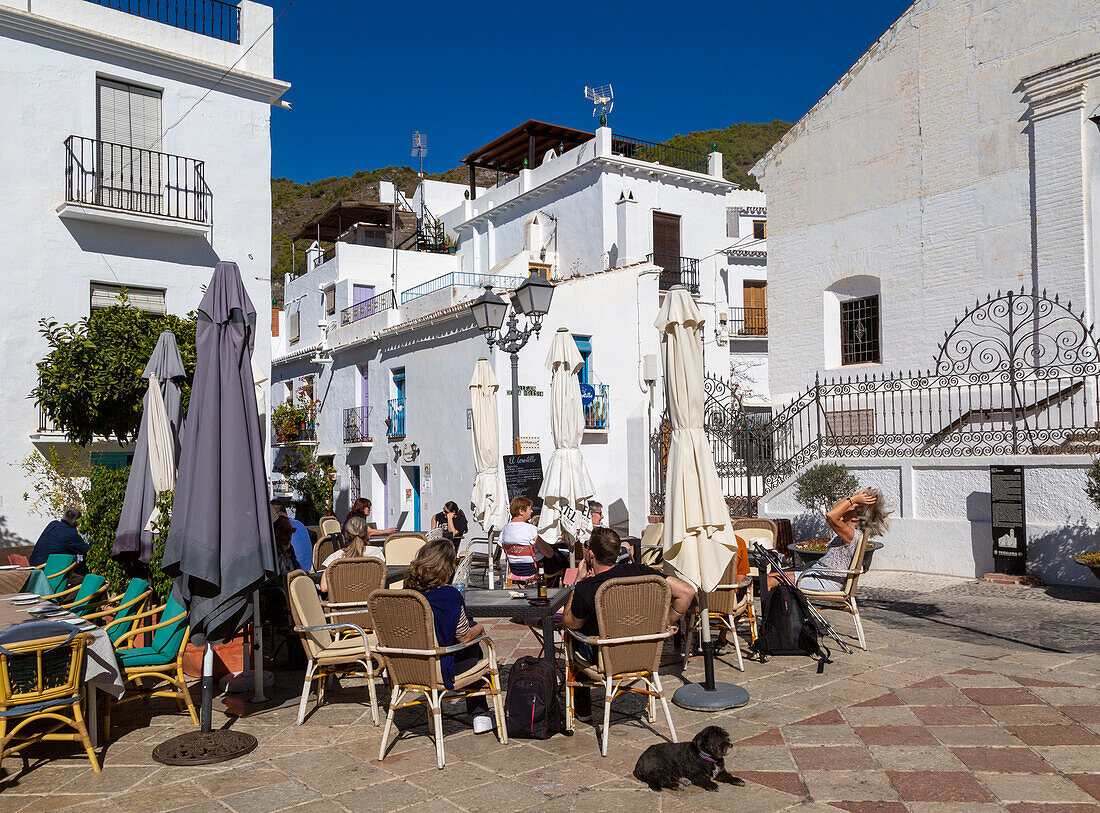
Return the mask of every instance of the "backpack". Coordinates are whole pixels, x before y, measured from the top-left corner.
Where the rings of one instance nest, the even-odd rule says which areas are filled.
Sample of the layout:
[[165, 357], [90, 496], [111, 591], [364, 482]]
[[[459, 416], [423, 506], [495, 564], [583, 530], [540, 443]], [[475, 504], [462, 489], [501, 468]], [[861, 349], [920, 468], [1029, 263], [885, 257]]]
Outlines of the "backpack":
[[826, 663], [831, 663], [830, 650], [820, 642], [824, 631], [809, 606], [808, 601], [802, 591], [781, 581], [777, 586], [767, 591], [761, 603], [763, 618], [762, 628], [753, 647], [764, 663], [769, 655], [808, 655], [818, 660], [818, 673], [822, 673]]
[[554, 664], [544, 658], [526, 656], [518, 659], [510, 668], [505, 701], [505, 714], [508, 737], [546, 739], [565, 730], [565, 717], [560, 695], [561, 679]]

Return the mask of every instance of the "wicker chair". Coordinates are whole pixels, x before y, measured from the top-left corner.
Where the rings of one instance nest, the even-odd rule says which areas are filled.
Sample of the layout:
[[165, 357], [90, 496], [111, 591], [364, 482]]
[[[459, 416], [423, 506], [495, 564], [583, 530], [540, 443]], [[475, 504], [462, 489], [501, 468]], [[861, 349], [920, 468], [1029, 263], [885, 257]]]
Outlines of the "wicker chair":
[[[386, 588], [386, 563], [376, 557], [345, 557], [336, 560], [327, 570], [328, 599], [321, 604], [328, 623], [342, 623], [354, 625], [368, 632], [373, 629], [367, 606], [367, 598], [374, 590]], [[349, 638], [357, 633], [352, 630], [347, 630]]]
[[85, 620], [94, 621], [113, 616], [106, 630], [113, 644], [117, 642], [122, 636], [133, 629], [145, 607], [146, 602], [152, 592], [147, 581], [139, 578], [132, 578], [123, 594], [109, 597], [104, 601], [108, 607], [94, 613], [89, 613], [82, 616]]
[[327, 536], [334, 536], [339, 537], [342, 533], [342, 526], [338, 519], [334, 516], [325, 516], [320, 519], [319, 524], [320, 532], [322, 537]]
[[318, 571], [322, 570], [324, 561], [339, 548], [342, 540], [342, 535], [333, 535], [329, 536], [324, 536], [315, 543], [313, 549], [313, 554], [312, 571]]
[[[411, 564], [416, 554], [427, 541], [424, 534], [419, 532], [398, 532], [389, 536], [384, 542], [383, 551], [387, 565], [395, 565], [406, 566]], [[401, 589], [404, 581], [398, 581], [390, 586], [394, 589]]]
[[[293, 619], [308, 660], [296, 724], [301, 725], [305, 717], [309, 694], [313, 681], [317, 681], [317, 706], [323, 705], [325, 685], [329, 675], [363, 671], [367, 677], [368, 697], [374, 724], [379, 725], [379, 719], [375, 683], [381, 676], [381, 663], [372, 649], [371, 638], [363, 628], [348, 622], [327, 623], [315, 584], [307, 574], [299, 570], [288, 575], [287, 594]], [[356, 634], [340, 640], [333, 633], [337, 631], [349, 631]]]
[[[738, 583], [736, 571], [738, 562], [736, 557], [731, 560], [723, 574], [720, 584], [707, 594], [710, 623], [712, 628], [724, 629], [732, 634], [737, 660], [737, 668], [743, 672], [744, 666], [739, 639], [735, 622], [742, 617], [748, 618], [751, 640], [755, 642], [757, 633], [753, 605], [754, 598], [753, 581], [751, 576]], [[684, 665], [686, 669], [691, 656], [696, 633], [702, 630], [702, 619], [698, 607], [694, 605], [685, 616]]]
[[[596, 637], [585, 636], [575, 630], [567, 630], [566, 647], [566, 724], [568, 731], [574, 728], [574, 691], [577, 686], [603, 688], [605, 695], [604, 722], [601, 744], [601, 755], [607, 756], [611, 706], [615, 697], [627, 692], [637, 692], [647, 696], [649, 723], [656, 723], [656, 699], [661, 702], [673, 742], [678, 741], [658, 672], [664, 641], [674, 634], [666, 628], [672, 589], [664, 578], [650, 575], [607, 580], [599, 587], [595, 595], [595, 608], [600, 635]], [[595, 665], [576, 658], [573, 640], [589, 643], [597, 657]], [[644, 688], [634, 687], [637, 682], [644, 683]]]
[[425, 534], [425, 541], [435, 541], [443, 538], [443, 526], [438, 526], [431, 529]]
[[98, 609], [99, 604], [103, 601], [108, 589], [107, 580], [102, 575], [89, 573], [85, 575], [80, 585], [66, 592], [75, 592], [72, 601], [60, 606], [69, 610], [76, 615], [84, 617], [93, 610]]
[[[485, 696], [491, 698], [499, 738], [502, 743], [508, 743], [497, 663], [491, 639], [485, 635], [468, 642], [445, 647], [438, 646], [431, 607], [423, 594], [410, 590], [378, 590], [369, 597], [371, 616], [375, 621], [379, 645], [376, 650], [382, 658], [393, 686], [391, 700], [379, 752], [379, 760], [384, 759], [395, 710], [426, 703], [433, 722], [438, 769], [445, 766], [441, 703], [448, 696]], [[440, 661], [442, 656], [455, 653], [475, 644], [481, 646], [482, 658], [472, 669], [455, 676], [453, 690], [444, 688]], [[407, 695], [413, 695], [413, 700], [402, 702]]]
[[[59, 622], [32, 622], [11, 628], [0, 635], [0, 761], [28, 746], [44, 741], [75, 741], [83, 745], [95, 773], [101, 772], [83, 717], [85, 649], [92, 636], [78, 631], [72, 625]], [[43, 720], [51, 722], [45, 730], [27, 734], [22, 733], [29, 725]], [[72, 728], [76, 733], [57, 733], [64, 728]]]
[[[836, 591], [824, 591], [811, 589], [799, 586], [806, 598], [818, 609], [835, 609], [847, 612], [853, 616], [859, 644], [863, 651], [867, 650], [864, 632], [855, 597], [859, 579], [863, 571], [863, 560], [869, 541], [868, 533], [864, 531], [857, 536], [853, 543], [852, 557], [848, 569], [844, 571], [825, 571], [819, 570], [809, 575], [828, 575], [844, 579], [843, 585]], [[808, 574], [804, 571], [796, 579], [797, 586], [803, 577]]]
[[65, 594], [70, 591], [63, 590], [68, 580], [68, 575], [76, 566], [76, 556], [69, 554], [51, 554], [45, 563], [33, 569], [42, 571], [49, 586], [49, 594], [41, 597], [49, 600]]

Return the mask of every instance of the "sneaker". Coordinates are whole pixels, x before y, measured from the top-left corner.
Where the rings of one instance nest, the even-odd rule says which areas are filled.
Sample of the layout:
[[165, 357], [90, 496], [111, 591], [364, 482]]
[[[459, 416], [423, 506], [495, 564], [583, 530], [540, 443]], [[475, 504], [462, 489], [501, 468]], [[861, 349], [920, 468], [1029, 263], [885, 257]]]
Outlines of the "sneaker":
[[478, 715], [473, 718], [473, 730], [475, 734], [482, 734], [491, 732], [494, 728], [493, 718], [488, 715]]

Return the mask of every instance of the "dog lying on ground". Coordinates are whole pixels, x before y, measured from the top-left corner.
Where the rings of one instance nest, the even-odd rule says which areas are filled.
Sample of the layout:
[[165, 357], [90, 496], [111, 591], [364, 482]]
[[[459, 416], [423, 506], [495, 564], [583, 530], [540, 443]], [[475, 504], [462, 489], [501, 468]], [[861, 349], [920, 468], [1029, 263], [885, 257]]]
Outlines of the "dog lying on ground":
[[683, 778], [694, 784], [709, 791], [718, 791], [716, 781], [742, 787], [746, 782], [727, 773], [724, 764], [724, 758], [732, 746], [731, 738], [725, 730], [717, 726], [706, 726], [688, 743], [661, 743], [648, 747], [639, 758], [633, 772], [634, 776], [655, 791], [659, 791], [663, 788], [678, 789]]

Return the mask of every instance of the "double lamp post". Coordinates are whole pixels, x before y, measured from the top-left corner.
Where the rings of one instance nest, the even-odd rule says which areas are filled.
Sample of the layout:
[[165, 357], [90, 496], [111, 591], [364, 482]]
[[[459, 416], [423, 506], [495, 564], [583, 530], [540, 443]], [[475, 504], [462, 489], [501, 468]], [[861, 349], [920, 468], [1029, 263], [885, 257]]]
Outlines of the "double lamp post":
[[[485, 285], [485, 293], [470, 305], [477, 328], [484, 333], [490, 347], [496, 346], [511, 356], [511, 384], [513, 453], [519, 454], [519, 403], [518, 354], [532, 336], [540, 333], [543, 319], [549, 310], [554, 290], [553, 284], [536, 273], [532, 273], [511, 295], [512, 312], [507, 321], [509, 330], [502, 332], [508, 312], [508, 303], [492, 291], [492, 285]], [[519, 315], [526, 317], [522, 329], [519, 320]]]

